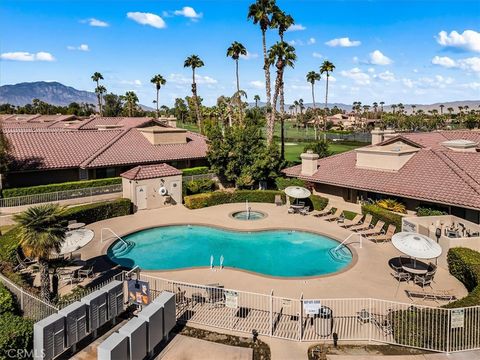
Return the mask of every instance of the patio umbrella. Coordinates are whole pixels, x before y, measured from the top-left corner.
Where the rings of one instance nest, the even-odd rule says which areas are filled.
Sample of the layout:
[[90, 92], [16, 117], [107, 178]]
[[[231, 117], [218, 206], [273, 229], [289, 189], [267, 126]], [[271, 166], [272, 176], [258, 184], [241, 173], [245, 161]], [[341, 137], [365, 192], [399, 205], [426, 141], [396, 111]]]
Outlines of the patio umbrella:
[[65, 255], [73, 252], [83, 247], [89, 243], [93, 239], [94, 235], [93, 231], [89, 229], [76, 229], [78, 230], [67, 231], [65, 235], [66, 235], [64, 243], [63, 243], [59, 254]]
[[439, 257], [442, 253], [442, 249], [440, 245], [434, 240], [426, 236], [417, 233], [409, 232], [400, 232], [393, 235], [392, 238], [392, 244], [401, 252], [411, 257], [421, 259], [430, 259]]
[[307, 189], [303, 187], [297, 186], [290, 186], [286, 188], [285, 188], [284, 192], [290, 197], [297, 199], [299, 199], [308, 198], [311, 194], [311, 192]]

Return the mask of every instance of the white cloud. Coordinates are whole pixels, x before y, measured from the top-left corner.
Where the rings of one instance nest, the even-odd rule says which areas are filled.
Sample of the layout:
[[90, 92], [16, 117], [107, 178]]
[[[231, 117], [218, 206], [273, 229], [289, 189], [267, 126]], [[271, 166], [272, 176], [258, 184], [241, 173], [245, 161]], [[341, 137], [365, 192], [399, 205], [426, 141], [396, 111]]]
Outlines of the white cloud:
[[194, 19], [198, 19], [202, 18], [203, 14], [204, 13], [197, 13], [192, 7], [186, 6], [180, 10], [176, 10], [175, 9], [174, 14], [178, 16], [183, 16], [187, 18]]
[[339, 73], [344, 77], [351, 79], [357, 84], [362, 85], [366, 85], [370, 84], [370, 76], [366, 73], [362, 72], [362, 70], [357, 67], [346, 71], [344, 70]]
[[141, 87], [142, 85], [142, 84], [141, 80], [137, 80], [139, 79], [135, 80], [122, 80], [119, 82], [120, 84], [136, 86], [137, 87]]
[[287, 30], [287, 32], [301, 31], [306, 30], [306, 27], [300, 24], [293, 24], [295, 25], [291, 25]]
[[[180, 84], [191, 84], [191, 77], [187, 77], [182, 74], [174, 73], [173, 73], [169, 75], [169, 81], [173, 83]], [[217, 84], [218, 82], [217, 80], [213, 78], [208, 76], [204, 76], [196, 74], [196, 83], [201, 84], [209, 84], [207, 85]]]
[[55, 61], [55, 59], [53, 55], [47, 52], [39, 52], [35, 53], [23, 52], [6, 52], [8, 53], [4, 53], [0, 54], [0, 58], [5, 60], [18, 61], [46, 61], [48, 62]]
[[260, 89], [264, 89], [265, 85], [263, 81], [257, 80], [253, 80], [255, 81], [250, 81], [249, 83], [253, 88]]
[[291, 46], [295, 46], [298, 42], [294, 40], [290, 40], [289, 42], [288, 40], [288, 44], [293, 45]]
[[415, 85], [413, 80], [407, 78], [403, 78], [405, 79], [402, 79], [403, 84], [408, 88], [410, 88], [410, 89], [414, 87], [414, 85]]
[[241, 58], [245, 60], [249, 60], [258, 58], [260, 56], [256, 53], [252, 53], [247, 51], [247, 54], [245, 55], [240, 55]]
[[455, 60], [449, 57], [443, 57], [435, 56], [432, 60], [432, 64], [438, 65], [447, 68], [458, 68], [470, 72], [476, 72], [476, 73], [480, 72], [480, 57], [473, 57]]
[[443, 67], [449, 68], [456, 67], [456, 63], [455, 60], [454, 60], [449, 57], [444, 56], [446, 57], [435, 56], [432, 60], [432, 64], [439, 65]]
[[386, 56], [379, 50], [376, 50], [369, 54], [370, 58], [370, 62], [371, 64], [380, 65], [388, 65], [392, 63], [393, 62], [390, 58]]
[[107, 27], [110, 25], [106, 22], [95, 18], [90, 18], [88, 19], [80, 21], [83, 23], [86, 23], [91, 26], [96, 27]]
[[127, 15], [128, 18], [140, 24], [145, 25], [151, 26], [155, 28], [161, 29], [166, 28], [166, 24], [164, 20], [159, 16], [155, 14], [151, 13], [135, 12], [128, 12]]
[[313, 52], [312, 55], [314, 58], [323, 58], [323, 55], [317, 52]]
[[67, 49], [70, 50], [76, 50], [83, 51], [87, 52], [90, 51], [88, 44], [82, 44], [78, 46], [67, 46]]
[[316, 39], [313, 37], [311, 37], [307, 42], [308, 45], [312, 45], [316, 43]]
[[361, 42], [357, 40], [351, 40], [347, 37], [342, 37], [344, 38], [338, 38], [330, 40], [325, 43], [327, 46], [334, 47], [356, 47], [361, 45]]
[[371, 67], [366, 70], [370, 73], [375, 73], [375, 69]]
[[359, 58], [356, 56], [355, 55], [352, 59], [352, 61], [355, 65], [356, 64], [359, 62]]
[[446, 31], [440, 31], [436, 38], [438, 43], [443, 46], [448, 47], [457, 48], [469, 51], [480, 52], [480, 32], [472, 30], [466, 30], [461, 34], [456, 31], [451, 31], [449, 35]]
[[382, 80], [392, 82], [390, 81], [395, 81], [395, 77], [393, 73], [387, 70], [387, 71], [380, 73], [376, 76]]

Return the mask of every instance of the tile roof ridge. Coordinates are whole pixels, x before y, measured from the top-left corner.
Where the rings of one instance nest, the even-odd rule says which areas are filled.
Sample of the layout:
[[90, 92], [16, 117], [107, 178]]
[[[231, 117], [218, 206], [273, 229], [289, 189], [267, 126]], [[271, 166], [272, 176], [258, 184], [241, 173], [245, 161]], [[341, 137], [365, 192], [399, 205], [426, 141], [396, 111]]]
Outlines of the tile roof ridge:
[[35, 115], [31, 118], [27, 120], [26, 119], [26, 123], [31, 122], [33, 120], [37, 119], [43, 115], [41, 114], [37, 114]]
[[98, 117], [94, 116], [90, 118], [85, 122], [75, 129], [79, 130], [83, 129], [85, 126], [89, 124], [93, 121], [97, 119], [97, 118]]
[[[132, 129], [130, 128], [129, 128], [122, 131], [110, 141], [96, 152], [80, 164], [80, 168], [85, 168], [96, 158], [103, 153], [118, 140], [126, 134]], [[99, 130], [92, 130], [97, 132]]]

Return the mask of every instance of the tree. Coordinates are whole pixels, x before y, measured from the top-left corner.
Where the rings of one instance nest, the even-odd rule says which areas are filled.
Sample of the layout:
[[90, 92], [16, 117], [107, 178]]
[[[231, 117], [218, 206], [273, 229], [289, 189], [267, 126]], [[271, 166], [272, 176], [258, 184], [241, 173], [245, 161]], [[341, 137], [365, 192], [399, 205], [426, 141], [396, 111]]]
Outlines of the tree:
[[166, 80], [164, 79], [162, 75], [158, 74], [151, 78], [150, 82], [155, 85], [156, 91], [156, 116], [158, 119], [159, 115], [159, 92], [162, 86], [166, 84]]
[[115, 94], [111, 93], [110, 94], [106, 94], [104, 97], [104, 106], [103, 108], [104, 116], [109, 117], [116, 117], [121, 116], [123, 108], [122, 101], [121, 97]]
[[255, 103], [255, 107], [258, 108], [258, 102], [261, 100], [259, 95], [255, 95], [254, 98]]
[[27, 255], [37, 258], [40, 266], [41, 294], [43, 299], [48, 302], [51, 300], [50, 291], [49, 258], [53, 251], [59, 253], [64, 240], [67, 229], [65, 220], [62, 220], [64, 209], [57, 204], [45, 204], [31, 207], [21, 213], [14, 215], [13, 219], [17, 222], [19, 234], [19, 242], [22, 249]]
[[320, 158], [324, 158], [329, 156], [332, 154], [329, 150], [329, 145], [328, 141], [324, 140], [321, 140], [316, 142], [306, 145], [304, 149], [304, 152], [308, 152], [306, 151], [311, 150], [316, 154], [318, 154]]
[[188, 114], [188, 109], [184, 99], [180, 98], [176, 98], [175, 101], [174, 105], [174, 109], [173, 109], [175, 117], [181, 121], [183, 123], [185, 119], [185, 118]]
[[314, 122], [315, 130], [315, 139], [318, 139], [317, 132], [317, 121], [316, 112], [315, 93], [314, 88], [315, 82], [320, 80], [322, 76], [318, 73], [314, 71], [309, 71], [306, 76], [306, 80], [311, 84], [311, 88], [313, 105], [315, 124]]
[[1, 188], [2, 180], [2, 173], [3, 173], [7, 170], [8, 166], [8, 162], [10, 158], [11, 149], [11, 145], [4, 133], [3, 130], [1, 122], [0, 125], [0, 186]]
[[202, 131], [202, 119], [200, 109], [200, 105], [198, 99], [196, 82], [195, 75], [195, 68], [199, 68], [204, 66], [204, 62], [200, 58], [199, 56], [195, 55], [190, 55], [184, 62], [184, 67], [188, 67], [192, 68], [192, 94], [194, 102], [196, 118], [197, 124], [201, 133]]
[[98, 72], [95, 72], [91, 77], [92, 81], [96, 82], [96, 87], [95, 92], [97, 96], [98, 106], [100, 116], [102, 116], [102, 104], [101, 93], [96, 91], [100, 85], [99, 81], [104, 79], [102, 74]]
[[135, 92], [131, 91], [127, 91], [124, 96], [121, 96], [121, 98], [125, 103], [125, 110], [126, 110], [129, 117], [133, 117], [136, 112], [137, 108], [137, 104], [139, 100]]
[[[283, 78], [285, 67], [293, 67], [297, 58], [294, 47], [284, 42], [278, 42], [269, 49], [268, 55], [269, 59], [269, 64], [275, 66], [277, 70], [275, 86], [275, 90], [272, 103], [274, 112], [276, 108], [279, 93], [281, 92], [284, 85]], [[285, 151], [284, 146], [284, 118], [283, 114], [285, 113], [284, 106], [284, 102], [282, 98], [280, 98], [281, 126], [281, 157], [283, 160]], [[273, 141], [273, 124], [269, 123], [267, 125], [267, 140], [270, 145]]]
[[[320, 72], [321, 74], [325, 73], [326, 75], [326, 85], [325, 104], [325, 109], [329, 108], [328, 107], [328, 97], [329, 79], [330, 73], [334, 71], [335, 67], [335, 65], [326, 59], [322, 64], [320, 68]], [[326, 121], [324, 121], [324, 130], [326, 130]]]
[[[236, 85], [236, 92], [240, 94], [239, 73], [239, 61], [240, 55], [247, 55], [247, 51], [243, 44], [240, 43], [236, 41], [235, 40], [227, 50], [226, 56], [231, 58], [235, 61]], [[242, 107], [241, 98], [242, 97], [238, 96], [238, 103], [240, 114], [240, 121], [242, 121]]]
[[99, 110], [100, 116], [103, 116], [103, 94], [106, 93], [107, 89], [102, 85], [100, 85], [95, 88], [95, 92], [99, 101], [99, 106], [100, 106]]

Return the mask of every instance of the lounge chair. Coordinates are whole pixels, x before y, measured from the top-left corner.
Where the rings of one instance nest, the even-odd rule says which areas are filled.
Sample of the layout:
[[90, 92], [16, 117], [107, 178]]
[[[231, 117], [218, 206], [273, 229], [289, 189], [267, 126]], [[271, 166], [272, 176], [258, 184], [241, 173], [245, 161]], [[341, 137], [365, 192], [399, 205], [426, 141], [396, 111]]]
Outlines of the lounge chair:
[[78, 277], [81, 278], [82, 278], [82, 276], [86, 278], [92, 277], [93, 279], [94, 275], [93, 270], [94, 265], [93, 263], [90, 267], [83, 269], [78, 270]]
[[361, 231], [360, 233], [365, 236], [370, 236], [377, 235], [382, 233], [385, 222], [380, 220], [378, 220], [374, 228]]
[[283, 204], [282, 198], [281, 195], [275, 195], [275, 199], [274, 201], [276, 206], [282, 206]]
[[374, 243], [385, 242], [391, 241], [391, 239], [395, 232], [396, 228], [396, 226], [392, 224], [390, 224], [387, 229], [386, 233], [385, 234], [381, 234], [369, 237], [367, 238], [370, 240], [376, 242]]
[[340, 224], [339, 225], [339, 226], [344, 228], [348, 228], [352, 226], [358, 225], [361, 223], [363, 216], [364, 215], [358, 214], [351, 220], [345, 220], [344, 223]]
[[354, 231], [359, 231], [366, 230], [370, 228], [373, 217], [371, 214], [367, 214], [362, 224], [350, 227], [349, 230]]
[[[25, 256], [22, 259], [22, 257], [18, 251], [16, 253], [16, 259], [19, 265], [15, 266], [14, 271], [28, 270], [28, 268], [32, 265], [37, 263], [37, 261], [31, 259]], [[23, 251], [22, 254], [23, 256]]]
[[322, 220], [329, 221], [329, 222], [337, 220], [342, 214], [343, 212], [343, 210], [339, 208], [338, 207], [333, 215], [329, 215], [327, 216], [322, 218]]
[[415, 297], [421, 300], [430, 300], [438, 302], [439, 301], [451, 301], [456, 300], [456, 296], [452, 294], [450, 290], [442, 290], [427, 292], [423, 291], [419, 291], [405, 290], [406, 294], [413, 302]]
[[332, 206], [328, 206], [321, 210], [315, 210], [310, 214], [316, 217], [322, 217], [328, 215], [332, 213]]

